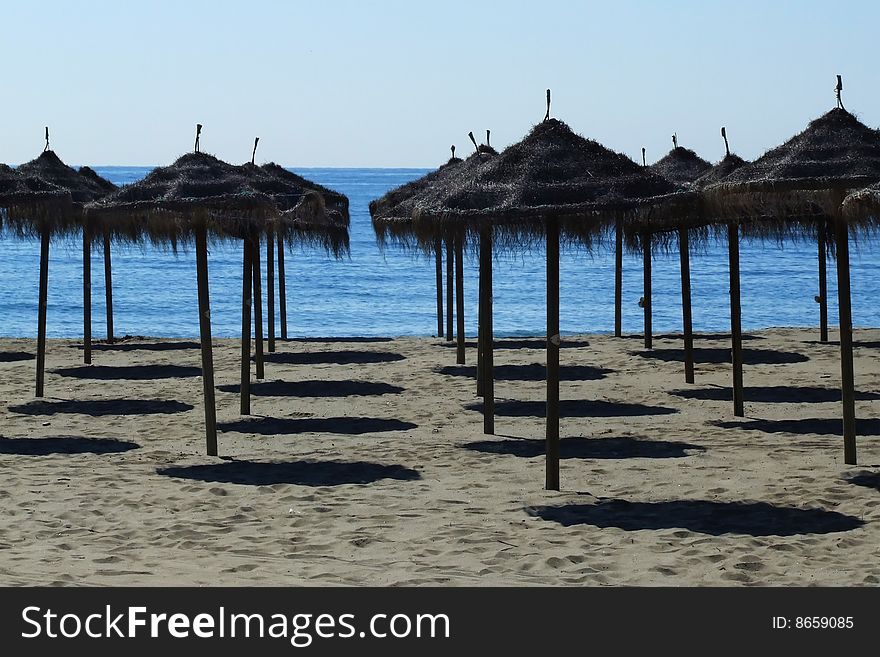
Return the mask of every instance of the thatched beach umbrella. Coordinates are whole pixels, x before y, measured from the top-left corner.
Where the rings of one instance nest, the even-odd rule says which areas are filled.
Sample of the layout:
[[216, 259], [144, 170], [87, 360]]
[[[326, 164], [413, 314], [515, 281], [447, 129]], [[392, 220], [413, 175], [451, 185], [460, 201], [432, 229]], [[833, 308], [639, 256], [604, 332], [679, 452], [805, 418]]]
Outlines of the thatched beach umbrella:
[[[115, 339], [114, 333], [112, 283], [111, 242], [109, 230], [104, 230], [102, 235], [103, 241], [103, 250], [105, 285], [106, 327], [107, 341], [112, 343]], [[103, 191], [103, 195], [109, 195], [118, 189], [117, 185], [99, 175], [91, 168], [83, 165], [78, 171], [80, 175], [86, 178]]]
[[[697, 155], [694, 151], [678, 145], [677, 135], [672, 135], [673, 149], [658, 161], [649, 167], [654, 172], [673, 183], [683, 188], [688, 188], [699, 177], [709, 171], [712, 165]], [[643, 308], [644, 322], [644, 344], [646, 349], [652, 349], [652, 252], [650, 232], [646, 232], [641, 241], [643, 260], [643, 295], [640, 304]], [[620, 240], [617, 247], [620, 248]]]
[[[101, 198], [116, 189], [116, 186], [100, 177], [90, 170], [91, 174], [84, 175], [63, 163], [54, 151], [49, 150], [48, 127], [46, 148], [37, 158], [19, 166], [19, 170], [24, 173], [38, 177], [70, 193], [74, 211], [81, 216], [84, 204]], [[86, 364], [91, 363], [91, 345], [92, 341], [91, 318], [91, 247], [95, 231], [83, 218], [82, 225], [83, 265], [83, 359]], [[109, 235], [106, 235], [104, 244], [105, 254], [105, 272], [109, 265], [108, 256]], [[112, 339], [112, 311], [108, 305], [108, 339]], [[108, 301], [110, 292], [108, 288]]]
[[49, 246], [52, 235], [72, 232], [80, 226], [73, 210], [70, 193], [35, 176], [20, 172], [0, 163], [0, 224], [3, 230], [19, 236], [39, 236], [41, 241], [39, 279], [38, 327], [35, 395], [42, 398], [44, 392], [44, 379], [46, 344], [46, 328]]
[[[488, 303], [483, 341], [485, 368], [484, 431], [494, 431], [491, 415], [493, 409], [491, 299], [492, 242], [496, 241], [506, 248], [528, 248], [546, 239], [547, 267], [547, 398], [546, 427], [547, 453], [546, 488], [559, 489], [559, 258], [560, 236], [589, 245], [594, 237], [614, 223], [617, 218], [648, 209], [657, 212], [673, 209], [677, 198], [674, 185], [622, 155], [575, 134], [565, 123], [549, 117], [550, 94], [548, 89], [546, 119], [534, 127], [524, 139], [484, 162], [469, 179], [450, 180], [436, 195], [433, 204], [419, 204], [414, 212], [417, 232], [424, 243], [429, 243], [437, 233], [453, 230], [481, 238], [481, 278]], [[656, 197], [670, 195], [664, 204]]]
[[[838, 80], [838, 107], [815, 120], [802, 132], [704, 191], [705, 202], [712, 212], [729, 225], [730, 239], [737, 241], [740, 229], [744, 234], [767, 235], [804, 234], [815, 237], [818, 228], [826, 219], [834, 229], [837, 264], [843, 415], [844, 460], [848, 464], [856, 464], [855, 420], [850, 285], [848, 246], [849, 226], [856, 226], [865, 221], [856, 213], [847, 221], [842, 214], [842, 202], [849, 193], [880, 181], [880, 131], [868, 127], [843, 108], [840, 98], [841, 85]], [[741, 388], [737, 401], [742, 409]]]
[[[274, 351], [274, 266], [272, 259], [276, 239], [281, 248], [285, 243], [321, 248], [338, 258], [348, 252], [349, 246], [347, 198], [330, 190], [331, 203], [328, 207], [324, 194], [306, 185], [316, 185], [275, 165], [256, 166], [253, 161], [239, 167], [255, 189], [268, 196], [280, 213], [278, 218], [266, 224], [264, 231], [267, 237], [267, 295], [269, 302], [268, 324], [269, 328], [269, 352]], [[260, 233], [256, 231], [244, 242], [243, 287], [242, 364], [241, 414], [250, 414], [249, 374], [250, 360], [250, 303], [247, 299], [252, 284], [256, 348], [256, 372], [258, 380], [264, 378], [262, 331], [262, 294], [260, 285], [261, 271], [259, 256]], [[283, 247], [279, 252], [279, 263], [283, 262]]]
[[[293, 188], [299, 188], [316, 192], [323, 200], [324, 208], [322, 212], [333, 219], [333, 223], [338, 226], [337, 237], [341, 235], [341, 227], [345, 226], [344, 239], [348, 239], [348, 227], [350, 222], [349, 203], [347, 196], [296, 174], [275, 163], [268, 163], [260, 167], [269, 175]], [[286, 286], [283, 241], [282, 236], [267, 234], [267, 240], [277, 239], [278, 266], [279, 272], [279, 307], [281, 339], [286, 340], [288, 336], [287, 305]], [[270, 346], [274, 347], [274, 294], [269, 294], [269, 308], [270, 312], [269, 329]], [[267, 241], [267, 267], [271, 262], [270, 248]], [[267, 279], [267, 286], [274, 286], [274, 282]]]
[[[451, 146], [452, 156], [445, 164], [423, 176], [391, 190], [381, 197], [370, 202], [369, 206], [374, 230], [380, 246], [390, 243], [396, 243], [406, 248], [419, 248], [419, 242], [412, 217], [417, 201], [435, 185], [442, 185], [442, 181], [463, 166], [467, 172], [480, 160], [494, 153], [490, 146], [477, 146], [475, 154], [465, 160], [455, 156], [455, 147]], [[455, 268], [456, 337], [457, 341], [456, 359], [458, 364], [465, 364], [463, 277], [463, 241], [453, 234], [445, 241], [453, 246], [453, 257]], [[438, 235], [431, 246], [437, 260], [438, 314], [438, 335], [442, 334], [441, 290], [442, 270], [439, 259], [443, 237]]]
[[[652, 217], [648, 219], [638, 216], [627, 222], [625, 229], [628, 246], [634, 251], [645, 252], [645, 247], [654, 248], [677, 238], [680, 261], [684, 355], [685, 359], [685, 379], [687, 383], [694, 383], [693, 334], [689, 253], [690, 247], [690, 234], [692, 229], [703, 227], [705, 223], [696, 212], [679, 217], [669, 215]], [[721, 134], [725, 144], [725, 157], [695, 180], [686, 184], [689, 189], [699, 190], [722, 179], [746, 163], [742, 158], [730, 152], [727, 137], [726, 128], [722, 127]], [[668, 161], [664, 166], [669, 175], [680, 180], [702, 166], [695, 162], [696, 155], [690, 151], [679, 159], [683, 164], [684, 173], [677, 173]], [[697, 235], [705, 238], [705, 230]]]
[[157, 168], [140, 181], [122, 188], [117, 192], [86, 207], [89, 220], [109, 227], [114, 231], [125, 231], [146, 237], [156, 243], [176, 246], [181, 243], [195, 242], [196, 253], [203, 384], [205, 408], [207, 454], [217, 455], [216, 416], [214, 396], [212, 342], [211, 337], [207, 243], [209, 238], [240, 240], [261, 231], [280, 214], [270, 197], [256, 189], [240, 168], [221, 161], [210, 155], [196, 151], [182, 156], [170, 166]]

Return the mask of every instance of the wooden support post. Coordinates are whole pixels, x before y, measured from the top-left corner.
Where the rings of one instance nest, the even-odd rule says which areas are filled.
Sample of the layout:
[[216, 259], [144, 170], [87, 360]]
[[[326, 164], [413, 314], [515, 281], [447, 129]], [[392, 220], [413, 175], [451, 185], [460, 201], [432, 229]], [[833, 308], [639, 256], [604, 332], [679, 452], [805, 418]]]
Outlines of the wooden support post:
[[839, 214], [835, 218], [836, 249], [837, 267], [839, 322], [841, 370], [841, 380], [843, 415], [844, 462], [848, 465], [857, 465], [854, 376], [852, 330], [848, 225]]
[[92, 360], [92, 354], [91, 287], [91, 243], [88, 224], [84, 221], [83, 226], [83, 360], [85, 364], [91, 364]]
[[483, 260], [481, 268], [484, 281], [483, 355], [483, 404], [484, 434], [494, 434], [494, 417], [495, 411], [493, 354], [494, 342], [492, 314], [492, 290], [493, 286], [492, 277], [492, 230], [490, 226], [482, 229], [481, 240], [481, 248]]
[[437, 337], [441, 339], [444, 335], [443, 324], [443, 291], [442, 268], [442, 251], [441, 240], [438, 238], [435, 242], [435, 266], [436, 288], [436, 304], [438, 328], [437, 331]]
[[277, 236], [278, 264], [279, 303], [281, 340], [288, 340], [287, 312], [286, 305], [286, 281], [284, 259], [284, 242], [282, 234], [280, 232]]
[[250, 403], [250, 375], [251, 335], [252, 279], [253, 269], [252, 244], [250, 238], [244, 238], [243, 243], [242, 294], [241, 362], [240, 383], [240, 415], [249, 415], [251, 410]]
[[652, 349], [652, 259], [651, 238], [650, 234], [643, 234], [643, 267], [644, 285], [643, 300], [644, 322], [644, 343], [645, 349]]
[[41, 236], [41, 245], [39, 275], [38, 335], [37, 342], [36, 375], [36, 397], [44, 397], [44, 382], [46, 347], [47, 294], [48, 288], [49, 230], [44, 227]]
[[617, 219], [615, 233], [615, 321], [615, 337], [622, 337], [622, 272], [623, 224], [622, 219]]
[[547, 251], [546, 276], [547, 339], [546, 346], [547, 370], [546, 433], [546, 473], [545, 486], [547, 490], [560, 490], [559, 460], [560, 456], [559, 424], [560, 350], [559, 319], [559, 230], [558, 219], [549, 219], [546, 228]]
[[267, 232], [267, 249], [266, 253], [267, 291], [267, 348], [270, 353], [275, 352], [275, 276], [274, 253], [275, 246], [274, 233], [273, 229], [269, 228]]
[[740, 417], [744, 416], [743, 362], [742, 349], [740, 278], [739, 235], [738, 225], [731, 223], [728, 227], [730, 294], [732, 357], [732, 374], [734, 415]]
[[484, 346], [483, 342], [484, 338], [485, 314], [485, 289], [483, 269], [483, 265], [484, 257], [483, 252], [484, 248], [481, 234], [480, 239], [478, 261], [478, 310], [477, 345], [477, 365], [476, 370], [477, 382], [477, 396], [482, 397], [484, 393], [483, 381], [484, 377], [483, 369], [484, 365], [483, 356]]
[[462, 234], [458, 233], [455, 237], [455, 266], [456, 288], [456, 303], [457, 339], [456, 360], [457, 364], [461, 365], [465, 364], [465, 328], [464, 305], [463, 262], [463, 244], [464, 238]]
[[112, 276], [111, 249], [111, 243], [109, 231], [105, 230], [103, 237], [103, 246], [104, 266], [105, 288], [106, 324], [107, 330], [106, 332], [107, 342], [111, 344], [114, 340], [113, 309]]
[[689, 264], [689, 241], [687, 228], [681, 227], [679, 231], [682, 307], [684, 355], [685, 359], [685, 377], [686, 383], [694, 383], [694, 362], [691, 293], [690, 269]]
[[454, 296], [454, 249], [451, 236], [446, 239], [446, 334], [445, 336], [448, 343], [454, 340], [453, 318]]
[[820, 342], [824, 343], [828, 343], [828, 323], [827, 300], [827, 279], [826, 256], [827, 247], [826, 224], [823, 219], [820, 223], [818, 233], [818, 273], [819, 293], [818, 297], [820, 317]]
[[255, 343], [255, 362], [256, 378], [261, 381], [265, 378], [263, 330], [262, 295], [262, 282], [260, 258], [260, 236], [256, 233], [253, 238], [253, 293], [254, 315]]
[[205, 226], [199, 226], [196, 231], [196, 248], [199, 315], [202, 371], [205, 422], [206, 452], [208, 456], [218, 456], [218, 450], [216, 424], [216, 413], [210, 311], [208, 273], [207, 236]]

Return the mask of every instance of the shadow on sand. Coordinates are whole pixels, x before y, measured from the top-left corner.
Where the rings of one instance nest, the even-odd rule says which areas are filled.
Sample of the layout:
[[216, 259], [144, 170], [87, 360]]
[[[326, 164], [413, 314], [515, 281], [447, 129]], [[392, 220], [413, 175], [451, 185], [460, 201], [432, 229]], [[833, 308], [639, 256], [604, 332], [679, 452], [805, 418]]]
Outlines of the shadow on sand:
[[[524, 338], [496, 339], [493, 346], [494, 350], [504, 350], [531, 349], [542, 350], [546, 349], [546, 338], [540, 337], [534, 338]], [[577, 348], [590, 346], [590, 342], [585, 339], [568, 338], [562, 335], [562, 341], [559, 348]], [[457, 345], [455, 341], [446, 341], [440, 344], [445, 347], [455, 348]], [[465, 346], [468, 348], [476, 349], [476, 342], [472, 341], [466, 341]]]
[[[743, 349], [743, 362], [748, 365], [771, 364], [788, 364], [806, 362], [810, 360], [808, 356], [795, 352], [791, 352], [768, 349]], [[730, 348], [694, 348], [694, 363], [709, 364], [728, 364], [732, 362]], [[684, 362], [684, 350], [676, 348], [662, 348], [635, 352], [631, 352], [631, 355], [668, 362]]]
[[566, 526], [589, 525], [601, 528], [618, 528], [626, 531], [680, 529], [711, 535], [740, 534], [755, 536], [790, 536], [806, 534], [823, 534], [853, 530], [865, 524], [860, 519], [836, 512], [815, 508], [782, 507], [762, 502], [721, 502], [697, 500], [688, 500], [657, 502], [635, 502], [611, 499], [589, 504], [574, 504], [562, 506], [546, 506], [527, 509], [530, 515]]
[[259, 486], [278, 484], [291, 484], [307, 486], [332, 486], [348, 484], [369, 484], [385, 479], [412, 481], [422, 478], [417, 471], [400, 465], [386, 465], [369, 462], [312, 461], [299, 461], [267, 463], [248, 461], [233, 461], [220, 464], [169, 467], [157, 469], [158, 474], [170, 477], [208, 482]]
[[106, 399], [100, 400], [61, 400], [57, 401], [37, 400], [18, 405], [11, 405], [7, 408], [12, 412], [29, 415], [51, 416], [57, 414], [80, 414], [92, 416], [170, 414], [192, 410], [195, 406], [174, 400]]
[[58, 454], [72, 455], [79, 454], [104, 454], [125, 452], [141, 447], [134, 442], [111, 439], [70, 436], [60, 436], [58, 437], [12, 438], [0, 437], [0, 454], [31, 456], [44, 456]]
[[[525, 365], [497, 365], [493, 368], [494, 374], [494, 380], [507, 381], [546, 381], [546, 365], [539, 363], [533, 363]], [[599, 380], [604, 378], [613, 371], [605, 368], [582, 365], [561, 365], [560, 370], [560, 378], [564, 381], [582, 381]], [[468, 366], [447, 366], [436, 368], [436, 372], [444, 375], [476, 378], [476, 365]]]
[[99, 380], [149, 380], [196, 377], [201, 375], [201, 368], [192, 366], [168, 365], [140, 365], [110, 366], [93, 365], [53, 369], [52, 372], [63, 377]]
[[[811, 403], [838, 402], [842, 399], [840, 389], [811, 386], [752, 386], [744, 388], [744, 400], [750, 402], [781, 403]], [[682, 398], [715, 401], [733, 401], [732, 388], [718, 386], [714, 387], [674, 390], [669, 393]], [[880, 394], [871, 392], [856, 392], [856, 400], [880, 400]]]
[[224, 432], [250, 433], [264, 435], [293, 435], [303, 433], [329, 433], [349, 435], [356, 435], [417, 429], [418, 425], [395, 419], [360, 417], [300, 418], [281, 418], [262, 417], [254, 419], [246, 419], [218, 424], [218, 428]]
[[[710, 423], [721, 428], [732, 429], [754, 430], [771, 433], [816, 434], [842, 436], [842, 419], [836, 418], [807, 418], [805, 419], [792, 419], [778, 420], [760, 419], [740, 421], [718, 421]], [[856, 418], [856, 434], [860, 436], [880, 436], [880, 419], [872, 419]]]
[[875, 490], [880, 491], [880, 473], [876, 472], [870, 473], [866, 472], [860, 474], [854, 475], [846, 479], [847, 482], [856, 485], [875, 489]]
[[329, 344], [338, 343], [382, 343], [394, 341], [392, 337], [370, 337], [344, 336], [342, 337], [316, 337], [318, 338], [306, 337], [288, 338], [286, 339], [276, 338], [276, 342], [287, 343], [313, 343], [318, 344], [325, 343]]
[[[659, 406], [653, 406], [634, 403], [623, 403], [600, 400], [560, 400], [560, 417], [623, 417], [677, 414], [677, 409]], [[520, 417], [546, 417], [546, 401], [497, 400], [495, 406], [495, 412], [497, 416]], [[482, 401], [465, 404], [466, 409], [476, 411], [482, 411]]]
[[[728, 333], [694, 333], [693, 336], [694, 341], [710, 341], [721, 340], [731, 342], [731, 335]], [[664, 340], [674, 340], [683, 341], [683, 334], [674, 333], [656, 334], [652, 335], [653, 339]], [[748, 334], [742, 334], [742, 341], [763, 340], [764, 338], [760, 336]], [[643, 334], [626, 334], [622, 336], [625, 339], [633, 339], [644, 340]]]
[[31, 360], [35, 358], [33, 354], [21, 351], [0, 351], [0, 363], [18, 362], [21, 361]]
[[297, 352], [285, 352], [265, 353], [266, 362], [296, 365], [325, 364], [363, 364], [389, 362], [404, 360], [404, 356], [398, 353], [378, 351], [339, 350], [341, 351]]
[[[595, 439], [585, 438], [564, 438], [560, 440], [560, 457], [564, 459], [580, 459], [679, 458], [690, 456], [690, 452], [703, 452], [706, 448], [682, 442], [668, 442], [624, 437]], [[464, 449], [485, 453], [510, 455], [527, 458], [544, 456], [546, 452], [546, 442], [542, 439], [507, 439], [478, 441], [463, 445]]]
[[[126, 352], [143, 350], [146, 351], [168, 351], [191, 350], [197, 350], [201, 347], [200, 343], [192, 341], [158, 342], [136, 342], [116, 341], [111, 343], [103, 342], [92, 343], [91, 347], [93, 351], [111, 351]], [[83, 345], [72, 345], [79, 350], [83, 350]]]
[[[361, 396], [376, 396], [390, 394], [400, 394], [405, 389], [387, 383], [352, 380], [303, 380], [301, 381], [276, 381], [251, 383], [250, 389], [252, 394], [256, 396], [301, 397], [338, 397]], [[219, 385], [218, 389], [224, 392], [237, 393], [241, 390], [239, 384]]]

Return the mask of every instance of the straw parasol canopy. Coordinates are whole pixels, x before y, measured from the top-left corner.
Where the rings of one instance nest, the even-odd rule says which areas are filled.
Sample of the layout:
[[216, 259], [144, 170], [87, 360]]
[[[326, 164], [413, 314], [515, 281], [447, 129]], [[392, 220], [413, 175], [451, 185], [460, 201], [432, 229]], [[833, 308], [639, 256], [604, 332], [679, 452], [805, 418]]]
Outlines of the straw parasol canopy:
[[111, 191], [115, 190], [116, 186], [100, 177], [89, 168], [89, 174], [84, 175], [64, 163], [53, 150], [45, 150], [36, 158], [18, 167], [19, 172], [37, 177], [68, 191], [75, 208], [80, 209], [87, 203], [107, 195]]
[[182, 156], [169, 166], [157, 168], [140, 181], [120, 188], [117, 192], [86, 205], [88, 218], [104, 225], [114, 234], [135, 238], [146, 237], [155, 243], [175, 245], [192, 241], [197, 228], [204, 227], [208, 235], [216, 239], [242, 239], [254, 231], [261, 232], [281, 213], [270, 196], [259, 189], [241, 168], [224, 162], [213, 156], [202, 152], [193, 152]]
[[[836, 215], [844, 197], [850, 191], [863, 189], [880, 180], [880, 132], [865, 125], [844, 108], [838, 107], [811, 122], [805, 130], [746, 166], [742, 166], [720, 181], [706, 186], [704, 193], [710, 211], [725, 219], [739, 220], [745, 231], [766, 231], [769, 223], [776, 232], [789, 232], [793, 224], [810, 233], [815, 233], [817, 217]], [[857, 226], [863, 220], [854, 218]]]
[[697, 155], [694, 151], [677, 145], [677, 140], [674, 136], [674, 148], [661, 159], [649, 167], [653, 171], [671, 182], [684, 186], [692, 183], [698, 178], [707, 173], [712, 167], [710, 163]]
[[40, 235], [46, 232], [54, 233], [71, 231], [78, 225], [73, 218], [71, 197], [69, 192], [34, 175], [20, 172], [4, 164], [0, 164], [0, 209], [3, 228], [13, 233], [24, 236]]
[[118, 190], [118, 186], [98, 174], [90, 167], [86, 166], [79, 167], [78, 173], [90, 181], [104, 193], [100, 196], [105, 196]]
[[498, 153], [490, 145], [480, 144], [472, 155], [465, 159], [453, 156], [436, 170], [390, 191], [380, 198], [371, 201], [369, 207], [373, 225], [380, 247], [392, 241], [407, 247], [421, 247], [415, 231], [413, 220], [413, 212], [418, 204], [429, 203], [436, 191], [444, 188], [447, 180], [455, 176], [465, 181], [471, 175], [486, 161]]
[[283, 181], [292, 186], [316, 192], [322, 197], [327, 211], [338, 213], [343, 225], [348, 226], [350, 222], [349, 203], [347, 196], [296, 174], [275, 163], [270, 163], [260, 166], [263, 170], [273, 177]]
[[842, 218], [848, 222], [855, 220], [858, 225], [867, 230], [880, 228], [880, 182], [864, 189], [849, 194], [845, 199], [842, 205]]
[[[349, 244], [347, 197], [331, 191], [273, 164], [260, 167], [248, 162], [240, 167], [253, 186], [271, 199], [281, 213], [279, 217], [270, 227], [288, 242], [318, 246], [338, 257], [348, 252]], [[328, 205], [326, 194], [315, 188], [325, 189], [332, 199], [332, 205]]]
[[689, 197], [675, 185], [623, 155], [575, 133], [564, 122], [550, 118], [535, 126], [523, 140], [509, 147], [496, 157], [487, 159], [469, 176], [463, 175], [462, 167], [432, 186], [429, 194], [417, 200], [415, 212], [418, 239], [428, 244], [436, 231], [457, 228], [475, 234], [486, 225], [491, 225], [495, 236], [511, 247], [528, 247], [544, 236], [544, 228], [548, 219], [558, 219], [564, 236], [586, 243], [617, 218], [646, 212], [651, 214], [675, 211], [676, 207], [687, 208]]

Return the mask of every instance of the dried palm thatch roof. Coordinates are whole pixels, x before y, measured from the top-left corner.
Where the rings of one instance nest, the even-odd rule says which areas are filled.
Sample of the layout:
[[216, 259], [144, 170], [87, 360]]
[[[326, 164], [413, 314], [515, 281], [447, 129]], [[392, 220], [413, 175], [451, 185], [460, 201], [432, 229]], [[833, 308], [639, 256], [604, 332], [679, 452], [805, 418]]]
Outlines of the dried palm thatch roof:
[[68, 192], [36, 176], [15, 170], [0, 163], [0, 219], [3, 229], [18, 235], [29, 236], [38, 235], [47, 231], [51, 234], [69, 232], [79, 225], [72, 209], [71, 196]]
[[69, 192], [73, 203], [80, 207], [84, 204], [102, 197], [109, 193], [104, 183], [111, 185], [111, 191], [116, 188], [109, 181], [99, 182], [94, 178], [101, 178], [92, 172], [93, 176], [83, 175], [76, 170], [64, 164], [54, 151], [45, 150], [37, 158], [19, 166], [18, 172], [35, 176]]
[[713, 167], [710, 163], [697, 155], [694, 151], [680, 146], [676, 146], [661, 159], [649, 167], [653, 171], [672, 182], [683, 186], [692, 183], [698, 178], [708, 172]]
[[338, 213], [344, 225], [348, 226], [350, 221], [349, 208], [349, 200], [345, 195], [302, 177], [274, 163], [268, 163], [260, 167], [269, 174], [276, 178], [284, 181], [291, 185], [318, 192], [324, 199], [326, 208], [330, 211]]
[[[404, 246], [414, 246], [414, 234], [412, 214], [417, 196], [430, 188], [438, 179], [448, 175], [464, 162], [460, 158], [452, 157], [445, 164], [423, 176], [391, 190], [381, 197], [370, 202], [369, 207], [373, 226], [379, 245], [383, 246], [390, 241], [395, 241]], [[479, 149], [474, 155], [480, 158], [484, 154]]]
[[[710, 231], [708, 226], [713, 222], [703, 214], [699, 198], [694, 198], [693, 210], [678, 216], [669, 213], [655, 216], [639, 215], [629, 218], [624, 224], [624, 233], [625, 241], [628, 251], [641, 254], [645, 237], [650, 236], [652, 248], [657, 251], [668, 251], [677, 241], [677, 231], [683, 227], [689, 230], [690, 241], [695, 244], [708, 241], [712, 237], [727, 239], [725, 231]], [[712, 166], [699, 177], [689, 183], [689, 187], [694, 190], [700, 190], [725, 178], [748, 162], [734, 153], [727, 153], [721, 161]]]
[[740, 222], [747, 232], [801, 230], [814, 233], [817, 220], [836, 215], [843, 199], [849, 191], [861, 189], [880, 181], [880, 131], [867, 127], [848, 111], [836, 108], [811, 122], [805, 130], [751, 163], [741, 167], [722, 180], [705, 188], [704, 195], [708, 212], [723, 220]]
[[864, 189], [849, 194], [842, 203], [842, 217], [849, 222], [855, 221], [865, 229], [880, 230], [880, 182]]
[[204, 226], [212, 237], [239, 239], [264, 230], [270, 221], [278, 218], [279, 210], [270, 197], [256, 188], [241, 168], [224, 162], [208, 154], [197, 152], [181, 156], [170, 166], [156, 168], [141, 181], [120, 188], [117, 192], [86, 205], [88, 220], [103, 224], [113, 235], [137, 239], [145, 237], [156, 243], [175, 245], [191, 241], [197, 227]]
[[116, 191], [119, 189], [117, 185], [96, 173], [93, 169], [87, 166], [82, 166], [78, 171], [79, 174], [89, 180], [104, 193], [98, 199]]
[[260, 167], [248, 162], [240, 167], [255, 188], [268, 196], [277, 207], [281, 214], [271, 225], [275, 232], [281, 235], [291, 244], [308, 245], [320, 247], [337, 257], [347, 253], [349, 248], [348, 219], [341, 212], [327, 206], [324, 194], [312, 188], [305, 187], [301, 181], [309, 182], [298, 176], [278, 175], [278, 166]]
[[463, 230], [473, 235], [488, 224], [493, 228], [495, 239], [508, 248], [528, 247], [543, 238], [547, 219], [560, 220], [561, 233], [565, 238], [587, 244], [617, 218], [640, 212], [660, 213], [688, 207], [689, 195], [681, 192], [675, 185], [623, 155], [574, 133], [567, 124], [555, 119], [546, 119], [533, 128], [524, 139], [483, 162], [468, 176], [461, 175], [461, 167], [439, 184], [432, 185], [430, 197], [418, 201], [414, 213], [417, 235], [426, 246], [438, 232]]

